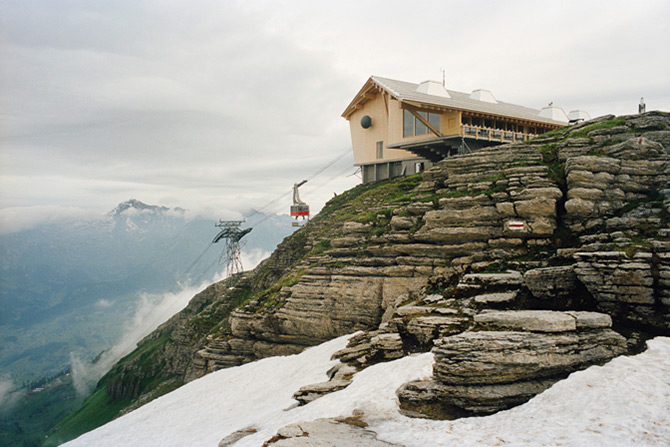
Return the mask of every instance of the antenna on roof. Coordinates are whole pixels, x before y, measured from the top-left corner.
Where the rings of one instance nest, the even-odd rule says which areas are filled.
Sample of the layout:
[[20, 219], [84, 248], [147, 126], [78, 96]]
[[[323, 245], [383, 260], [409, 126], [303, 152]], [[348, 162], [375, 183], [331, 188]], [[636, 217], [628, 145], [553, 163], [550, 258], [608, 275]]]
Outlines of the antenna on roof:
[[446, 89], [446, 69], [442, 68], [441, 67], [442, 77], [442, 84]]

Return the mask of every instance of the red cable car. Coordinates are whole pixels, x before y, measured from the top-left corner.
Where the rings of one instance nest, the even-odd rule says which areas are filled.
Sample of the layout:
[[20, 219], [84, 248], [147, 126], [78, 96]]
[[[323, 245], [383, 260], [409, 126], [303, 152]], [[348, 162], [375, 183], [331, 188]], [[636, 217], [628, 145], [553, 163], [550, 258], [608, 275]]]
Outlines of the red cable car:
[[[300, 200], [298, 188], [307, 182], [307, 180], [303, 180], [302, 182], [294, 184], [293, 189], [293, 204], [290, 208], [290, 216], [295, 218], [297, 220], [300, 216], [304, 220], [306, 217], [308, 221], [310, 214], [309, 209], [309, 205], [304, 202]], [[292, 226], [299, 226], [299, 222], [294, 222]]]

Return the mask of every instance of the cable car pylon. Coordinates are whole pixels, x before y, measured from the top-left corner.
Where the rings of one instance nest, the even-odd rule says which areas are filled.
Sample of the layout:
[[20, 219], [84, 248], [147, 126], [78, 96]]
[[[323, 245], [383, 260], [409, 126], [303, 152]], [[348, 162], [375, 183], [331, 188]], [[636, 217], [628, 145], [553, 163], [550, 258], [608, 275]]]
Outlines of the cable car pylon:
[[293, 203], [290, 208], [290, 216], [295, 218], [297, 220], [291, 224], [294, 226], [300, 226], [299, 222], [297, 222], [298, 218], [302, 217], [303, 221], [306, 217], [308, 221], [310, 214], [309, 205], [301, 200], [299, 196], [299, 192], [298, 188], [303, 185], [308, 181], [304, 180], [299, 183], [295, 183], [293, 187]]
[[241, 229], [240, 226], [245, 221], [228, 221], [220, 220], [215, 226], [223, 229], [213, 239], [212, 243], [217, 243], [222, 240], [225, 244], [219, 259], [219, 265], [226, 265], [226, 277], [230, 278], [239, 273], [243, 272], [243, 267], [241, 259], [241, 249], [242, 245], [241, 240], [245, 235], [252, 231], [252, 228]]

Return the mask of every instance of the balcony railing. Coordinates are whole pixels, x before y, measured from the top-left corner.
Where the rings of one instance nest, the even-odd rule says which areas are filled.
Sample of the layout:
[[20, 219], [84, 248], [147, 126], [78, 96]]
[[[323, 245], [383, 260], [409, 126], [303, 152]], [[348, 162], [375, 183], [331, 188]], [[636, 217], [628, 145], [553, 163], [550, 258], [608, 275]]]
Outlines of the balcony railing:
[[525, 141], [536, 136], [536, 134], [510, 131], [469, 125], [461, 125], [461, 136], [481, 140], [505, 142]]

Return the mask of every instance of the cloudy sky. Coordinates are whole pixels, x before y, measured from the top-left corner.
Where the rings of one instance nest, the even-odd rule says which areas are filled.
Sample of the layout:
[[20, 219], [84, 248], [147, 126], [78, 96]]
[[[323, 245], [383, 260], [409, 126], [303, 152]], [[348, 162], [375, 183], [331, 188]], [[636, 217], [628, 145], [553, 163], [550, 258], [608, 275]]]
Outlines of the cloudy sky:
[[[670, 39], [670, 1], [603, 1], [382, 1], [72, 0], [0, 0], [0, 212], [5, 220], [27, 213], [33, 216], [63, 213], [104, 212], [130, 197], [155, 204], [205, 211], [223, 218], [245, 208], [260, 207], [291, 189], [293, 182], [309, 177], [351, 148], [348, 126], [341, 113], [370, 74], [421, 83], [425, 79], [440, 80], [445, 69], [448, 89], [467, 92], [484, 87], [504, 101], [540, 108], [551, 101], [567, 110], [584, 109], [592, 115], [635, 113], [641, 95], [650, 109], [670, 110], [670, 60], [665, 53]], [[301, 189], [302, 198], [318, 209], [332, 195], [358, 183], [349, 153]], [[287, 196], [276, 211], [284, 211], [290, 200]]]

